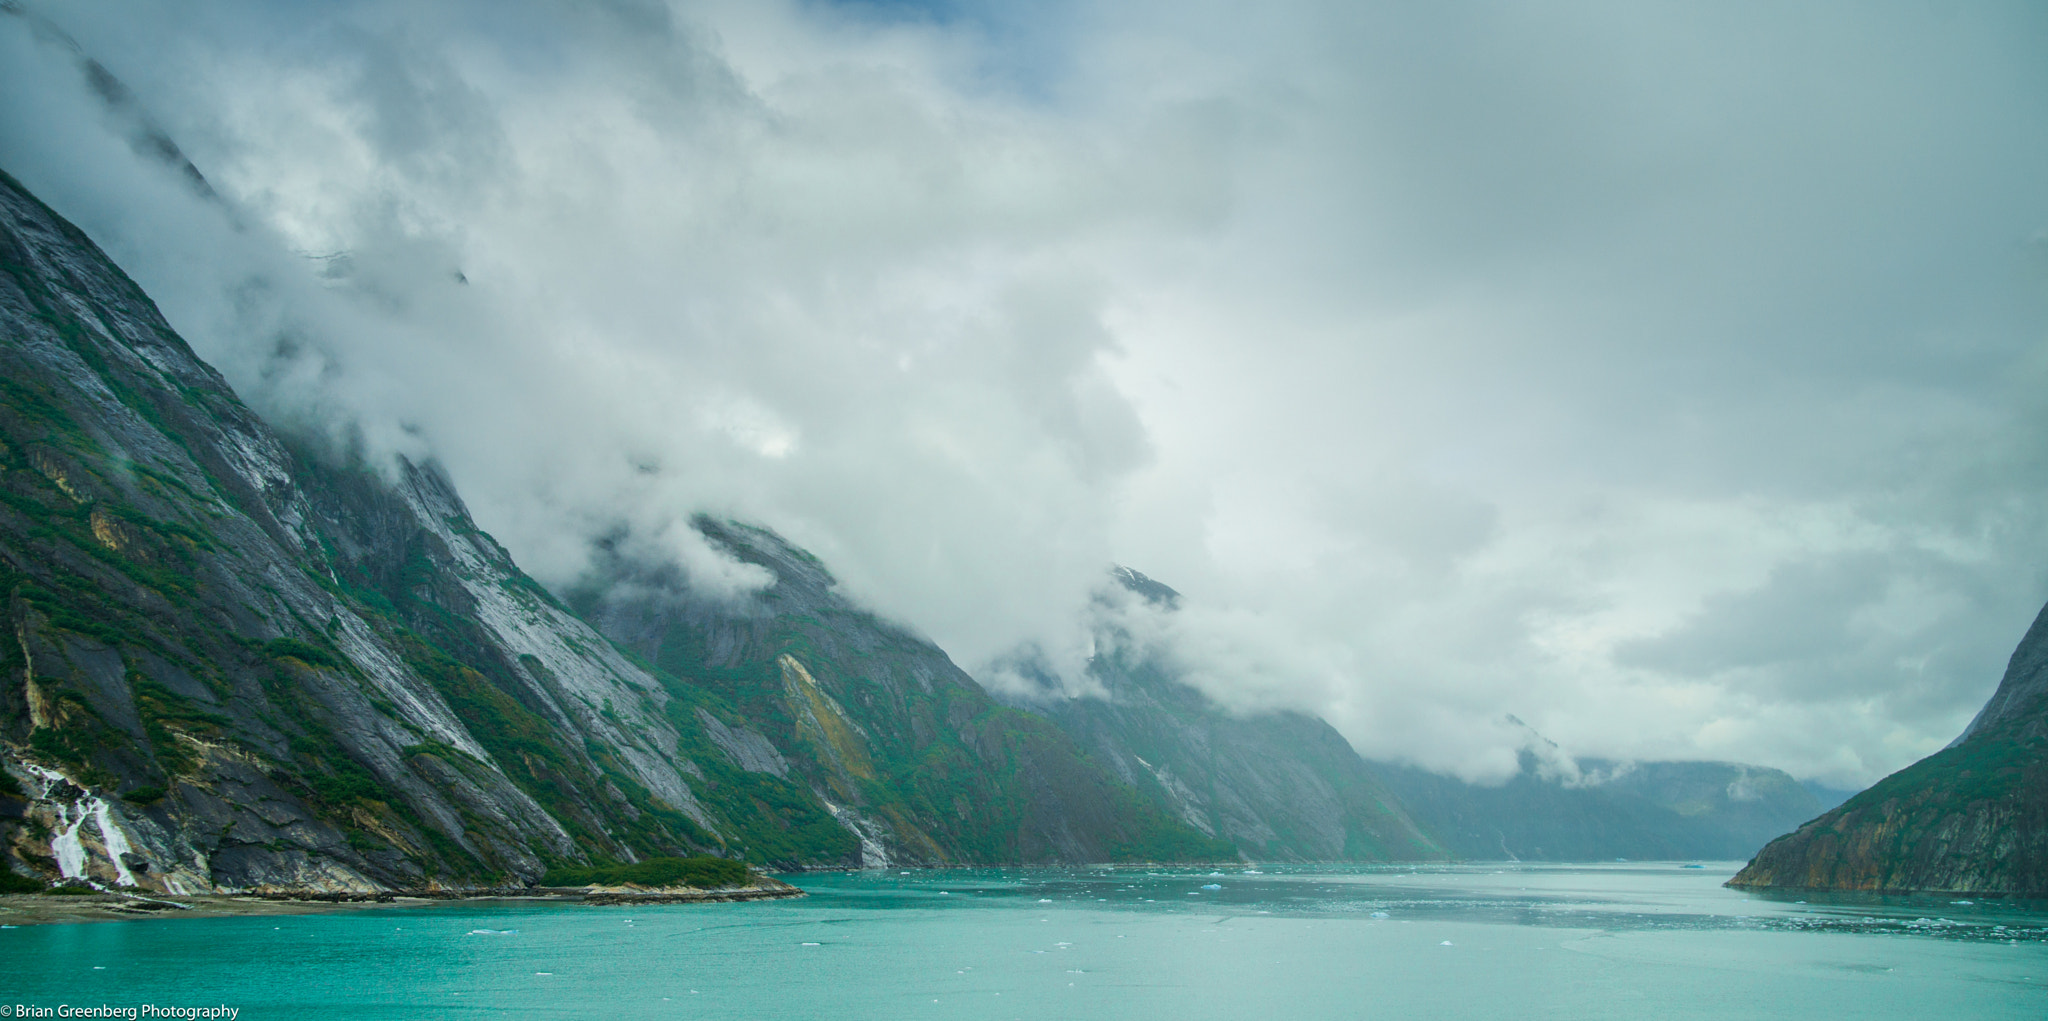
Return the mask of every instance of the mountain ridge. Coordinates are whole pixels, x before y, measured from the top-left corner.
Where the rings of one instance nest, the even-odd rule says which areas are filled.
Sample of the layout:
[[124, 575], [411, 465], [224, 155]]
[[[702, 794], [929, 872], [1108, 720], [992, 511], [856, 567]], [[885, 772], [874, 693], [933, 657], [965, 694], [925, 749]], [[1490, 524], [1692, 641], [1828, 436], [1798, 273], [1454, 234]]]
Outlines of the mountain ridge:
[[1827, 813], [1765, 846], [1729, 884], [1752, 889], [1843, 890], [1888, 893], [1934, 892], [2027, 897], [2048, 897], [2048, 607], [2044, 607], [2015, 648], [1998, 688], [1958, 738], [1942, 750], [1887, 777]]

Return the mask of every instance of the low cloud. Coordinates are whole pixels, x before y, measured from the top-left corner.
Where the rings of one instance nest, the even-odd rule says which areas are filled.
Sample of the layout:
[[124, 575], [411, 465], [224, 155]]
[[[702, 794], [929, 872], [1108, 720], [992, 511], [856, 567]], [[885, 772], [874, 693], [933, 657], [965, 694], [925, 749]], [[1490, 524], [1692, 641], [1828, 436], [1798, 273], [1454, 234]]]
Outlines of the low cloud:
[[[1033, 11], [796, 3], [279, 3], [209, 0], [165, 8], [88, 1], [15, 5], [0, 24], [0, 164], [93, 234], [153, 294], [187, 339], [265, 413], [444, 463], [484, 524], [544, 581], [577, 578], [596, 538], [628, 533], [681, 564], [700, 587], [739, 597], [764, 580], [692, 539], [693, 512], [757, 519], [820, 554], [852, 595], [932, 636], [991, 682], [1022, 644], [1085, 663], [1088, 605], [1107, 563], [1129, 563], [1187, 593], [1168, 638], [1193, 679], [1229, 706], [1323, 712], [1365, 752], [1474, 775], [1499, 774], [1525, 745], [1510, 712], [1575, 755], [1749, 760], [1840, 783], [1865, 782], [1943, 744], [1969, 719], [2048, 590], [2043, 331], [2048, 322], [2048, 89], [2043, 16], [2024, 4], [1954, 13], [1819, 3], [1792, 11], [1474, 4], [1404, 10], [1299, 2], [1246, 11], [1140, 4]], [[81, 68], [83, 53], [127, 84], [133, 103], [112, 109]], [[214, 196], [135, 138], [172, 139]]]

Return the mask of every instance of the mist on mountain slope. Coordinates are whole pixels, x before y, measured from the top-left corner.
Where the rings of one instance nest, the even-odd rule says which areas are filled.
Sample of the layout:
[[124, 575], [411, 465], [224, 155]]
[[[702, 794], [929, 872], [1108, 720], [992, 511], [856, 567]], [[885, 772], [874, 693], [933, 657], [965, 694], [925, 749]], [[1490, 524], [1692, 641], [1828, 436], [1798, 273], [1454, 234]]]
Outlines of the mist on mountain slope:
[[[1581, 756], [1746, 760], [1857, 785], [1942, 745], [1970, 718], [2043, 596], [2043, 326], [2048, 324], [2048, 93], [2039, 10], [1990, 4], [1959, 13], [1823, 4], [1782, 11], [1461, 5], [1401, 12], [1295, 2], [1263, 8], [776, 4], [287, 4], [210, 0], [145, 10], [115, 3], [11, 4], [0, 30], [0, 163], [93, 234], [160, 302], [183, 334], [265, 412], [379, 450], [435, 456], [524, 567], [558, 585], [579, 575], [594, 536], [620, 536], [685, 565], [696, 587], [740, 600], [768, 579], [719, 554], [686, 525], [697, 510], [764, 522], [821, 556], [853, 595], [936, 639], [989, 685], [1025, 643], [1078, 679], [1091, 597], [1110, 562], [1130, 563], [1188, 594], [1182, 611], [1149, 625], [1194, 681], [1226, 706], [1321, 712], [1367, 755], [1498, 778], [1525, 743], [1509, 712]], [[146, 121], [189, 158], [204, 188], [147, 141]], [[125, 107], [81, 69], [88, 56], [129, 87]]]

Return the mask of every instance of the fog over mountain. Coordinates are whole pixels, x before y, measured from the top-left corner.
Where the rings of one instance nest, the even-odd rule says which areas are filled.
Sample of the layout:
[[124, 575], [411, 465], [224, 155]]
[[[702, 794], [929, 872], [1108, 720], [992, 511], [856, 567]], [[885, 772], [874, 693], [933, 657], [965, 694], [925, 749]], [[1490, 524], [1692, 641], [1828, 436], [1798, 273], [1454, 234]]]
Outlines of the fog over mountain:
[[572, 584], [599, 536], [683, 565], [696, 587], [741, 600], [767, 580], [690, 530], [696, 511], [761, 522], [822, 557], [850, 595], [931, 637], [992, 688], [1019, 646], [1034, 645], [1081, 684], [1091, 594], [1117, 562], [1173, 585], [1185, 603], [1126, 629], [1167, 649], [1224, 705], [1320, 712], [1365, 754], [1481, 778], [1506, 776], [1532, 727], [1576, 756], [1754, 762], [1839, 786], [1864, 784], [1948, 743], [1983, 703], [2048, 589], [2048, 12], [2030, 4], [1548, 5], [785, 3], [8, 2], [0, 10], [0, 165], [90, 234], [158, 300], [171, 323], [261, 411], [382, 450], [437, 457], [485, 527], [542, 581]]

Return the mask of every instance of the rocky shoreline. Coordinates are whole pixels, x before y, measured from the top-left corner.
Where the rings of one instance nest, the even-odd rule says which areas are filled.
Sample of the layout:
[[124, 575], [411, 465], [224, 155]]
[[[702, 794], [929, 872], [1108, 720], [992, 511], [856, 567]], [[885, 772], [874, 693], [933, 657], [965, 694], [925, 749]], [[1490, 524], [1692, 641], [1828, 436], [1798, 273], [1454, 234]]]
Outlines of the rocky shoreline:
[[357, 892], [269, 891], [230, 895], [143, 895], [115, 892], [76, 895], [28, 894], [0, 895], [0, 927], [160, 918], [185, 918], [299, 915], [389, 907], [419, 907], [455, 901], [547, 901], [595, 906], [746, 902], [806, 896], [799, 887], [761, 876], [753, 886], [723, 889], [603, 887], [575, 888], [542, 887], [467, 891], [434, 890]]

